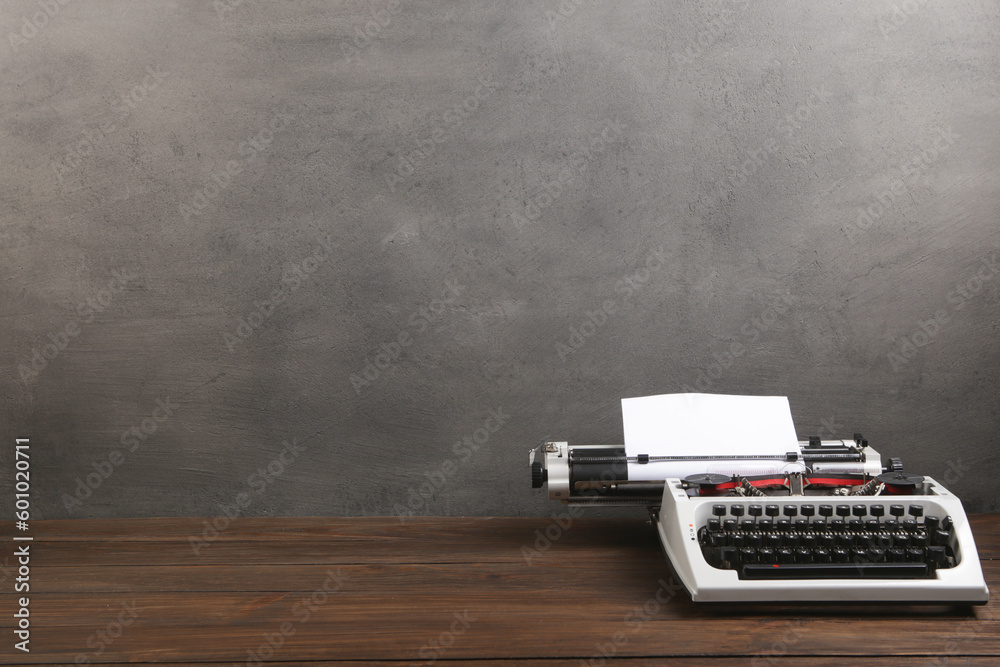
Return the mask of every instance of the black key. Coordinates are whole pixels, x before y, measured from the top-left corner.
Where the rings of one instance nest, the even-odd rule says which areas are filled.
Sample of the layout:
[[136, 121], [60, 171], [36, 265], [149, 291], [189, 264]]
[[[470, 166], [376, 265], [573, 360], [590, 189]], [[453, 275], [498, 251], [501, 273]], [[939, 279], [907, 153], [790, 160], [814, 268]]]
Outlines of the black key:
[[820, 563], [827, 563], [831, 562], [831, 554], [829, 550], [825, 548], [818, 548], [814, 550], [814, 558], [815, 562]]
[[868, 559], [868, 552], [866, 548], [860, 547], [855, 547], [851, 549], [851, 557], [852, 561], [857, 562], [866, 562]]
[[794, 554], [791, 548], [784, 547], [777, 550], [778, 563], [785, 563], [785, 564], [794, 562]]
[[925, 517], [924, 522], [925, 529], [929, 532], [932, 532], [938, 528], [940, 524], [940, 520], [937, 516], [929, 515]]
[[905, 549], [911, 546], [910, 539], [909, 535], [903, 532], [897, 532], [893, 537], [894, 546], [900, 548]]
[[730, 506], [730, 513], [735, 517], [742, 517], [744, 514], [744, 506], [740, 504], [735, 504]]
[[758, 529], [765, 533], [770, 532], [773, 528], [773, 523], [771, 519], [762, 519], [758, 521]]
[[819, 543], [823, 548], [830, 549], [834, 548], [836, 545], [836, 537], [832, 533], [826, 532], [818, 535], [818, 539]]
[[929, 569], [926, 563], [877, 563], [823, 564], [815, 563], [813, 564], [783, 564], [778, 566], [746, 565], [742, 567], [739, 574], [741, 579], [912, 579], [927, 577]]
[[757, 562], [757, 550], [751, 547], [745, 547], [740, 550], [740, 559], [743, 564], [752, 564]]
[[833, 505], [828, 505], [820, 504], [818, 510], [820, 516], [828, 518], [833, 515]]
[[843, 533], [845, 530], [845, 522], [841, 519], [835, 519], [830, 521], [830, 527], [832, 532], [837, 533]]
[[722, 504], [716, 504], [712, 506], [712, 514], [717, 517], [721, 517], [726, 515], [726, 506]]
[[905, 562], [905, 550], [901, 548], [892, 548], [887, 551], [887, 561], [896, 562]]
[[815, 509], [814, 505], [810, 504], [805, 504], [800, 507], [801, 514], [805, 517], [812, 517], [815, 513]]
[[765, 505], [765, 514], [769, 517], [774, 517], [778, 516], [779, 512], [779, 505]]
[[748, 512], [749, 516], [754, 517], [760, 517], [762, 513], [762, 506], [757, 504], [751, 504], [748, 508]]
[[733, 519], [724, 519], [723, 522], [723, 529], [727, 532], [731, 532], [735, 529], [736, 525], [736, 521]]
[[748, 535], [747, 540], [747, 545], [754, 548], [760, 548], [763, 543], [763, 534], [757, 531], [754, 531]]
[[818, 536], [812, 532], [808, 532], [800, 535], [800, 545], [804, 547], [815, 548], [818, 544]]
[[867, 509], [865, 505], [861, 504], [857, 504], [852, 507], [852, 512], [853, 516], [861, 518], [867, 516]]
[[880, 563], [886, 561], [886, 552], [883, 548], [873, 547], [868, 550], [869, 556], [871, 561], [875, 563]]
[[783, 511], [784, 516], [791, 518], [797, 517], [798, 513], [798, 506], [789, 504], [784, 506]]
[[730, 541], [732, 546], [738, 549], [745, 547], [747, 543], [746, 535], [742, 533], [737, 533], [732, 535]]
[[878, 518], [884, 516], [885, 512], [884, 506], [880, 504], [870, 506], [870, 512], [872, 516]]
[[744, 532], [753, 532], [756, 528], [755, 522], [751, 519], [744, 519], [739, 523], [741, 523], [741, 527]]
[[813, 562], [813, 553], [811, 549], [804, 547], [800, 547], [795, 550], [795, 563], [809, 563]]
[[776, 522], [777, 531], [780, 533], [785, 533], [789, 532], [791, 525], [789, 519], [781, 519]]
[[850, 516], [851, 512], [851, 509], [849, 505], [837, 505], [836, 509], [836, 513], [838, 517], [844, 518]]
[[721, 530], [721, 521], [717, 518], [710, 518], [707, 523], [708, 529], [713, 532]]
[[911, 562], [925, 562], [925, 550], [922, 548], [908, 548], [907, 551], [907, 560]]
[[794, 522], [794, 528], [801, 533], [806, 532], [809, 528], [809, 523], [808, 519], [799, 519]]
[[801, 540], [800, 536], [798, 532], [793, 531], [785, 536], [784, 541], [784, 545], [791, 548], [795, 548], [801, 546]]
[[811, 524], [813, 530], [817, 532], [821, 532], [825, 531], [827, 527], [827, 523], [825, 519], [818, 519]]
[[890, 519], [883, 522], [884, 529], [894, 534], [898, 529], [898, 521], [895, 519]]
[[832, 557], [833, 562], [838, 563], [847, 563], [849, 560], [849, 553], [846, 549], [840, 548], [836, 548], [831, 551]]
[[782, 536], [777, 533], [770, 533], [764, 536], [764, 545], [769, 548], [774, 549], [779, 548], [782, 544]]
[[911, 534], [916, 531], [917, 525], [916, 521], [913, 519], [907, 519], [902, 522], [902, 526], [904, 530]]
[[884, 531], [878, 533], [876, 541], [878, 547], [885, 549], [892, 547], [892, 538], [890, 534]]
[[848, 523], [848, 529], [850, 532], [857, 533], [861, 532], [863, 529], [863, 522], [858, 519], [851, 519]]
[[927, 533], [921, 530], [919, 530], [911, 535], [911, 544], [916, 547], [925, 547], [929, 545], [929, 537]]
[[905, 508], [901, 505], [897, 505], [893, 504], [895, 505], [890, 505], [889, 511], [891, 515], [898, 518], [903, 516], [905, 512]]
[[951, 516], [946, 516], [941, 522], [941, 528], [946, 531], [951, 529], [953, 525], [953, 520]]
[[726, 536], [723, 532], [716, 531], [709, 533], [709, 542], [712, 547], [720, 547], [725, 546]]
[[771, 564], [776, 562], [776, 556], [774, 550], [770, 548], [765, 547], [758, 550], [758, 558], [760, 563], [765, 564]]
[[950, 533], [946, 530], [939, 529], [934, 531], [931, 535], [931, 543], [936, 546], [945, 546], [948, 544]]
[[877, 533], [881, 528], [878, 519], [869, 519], [865, 521], [865, 528], [868, 532]]
[[857, 544], [864, 547], [868, 548], [877, 546], [877, 540], [874, 534], [864, 531], [858, 535]]
[[721, 559], [725, 566], [729, 568], [735, 568], [737, 564], [736, 562], [736, 558], [738, 551], [735, 547], [723, 547], [721, 550]]
[[911, 504], [909, 507], [909, 514], [917, 519], [923, 515], [923, 506], [915, 504]]
[[947, 563], [947, 553], [945, 547], [941, 546], [932, 546], [927, 549], [927, 556], [930, 563], [936, 567], [944, 567]]

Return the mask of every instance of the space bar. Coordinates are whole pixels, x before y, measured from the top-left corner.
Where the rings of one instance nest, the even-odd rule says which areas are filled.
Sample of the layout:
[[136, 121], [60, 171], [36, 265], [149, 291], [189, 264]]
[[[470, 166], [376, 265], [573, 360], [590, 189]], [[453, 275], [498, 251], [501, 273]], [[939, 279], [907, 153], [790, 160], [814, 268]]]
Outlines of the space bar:
[[740, 571], [740, 579], [894, 579], [927, 578], [929, 570], [926, 563], [827, 563], [825, 564], [751, 564], [743, 565]]

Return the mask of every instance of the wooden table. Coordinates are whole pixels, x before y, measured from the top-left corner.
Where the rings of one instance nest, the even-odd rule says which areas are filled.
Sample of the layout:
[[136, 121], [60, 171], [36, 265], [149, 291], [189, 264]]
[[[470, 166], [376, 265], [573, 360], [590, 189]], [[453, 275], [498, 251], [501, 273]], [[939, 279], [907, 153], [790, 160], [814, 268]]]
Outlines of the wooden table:
[[782, 665], [837, 665], [998, 665], [1000, 660], [997, 595], [1000, 591], [1000, 515], [979, 515], [971, 518], [993, 599], [983, 607], [852, 605], [848, 606], [696, 605], [674, 587], [654, 530], [642, 520], [575, 519], [562, 528], [549, 518], [296, 518], [215, 520], [183, 518], [112, 520], [34, 521], [30, 526], [30, 573], [30, 654], [14, 649], [15, 576], [11, 521], [3, 523], [0, 663], [170, 662], [174, 663], [392, 665], [417, 664], [485, 665]]

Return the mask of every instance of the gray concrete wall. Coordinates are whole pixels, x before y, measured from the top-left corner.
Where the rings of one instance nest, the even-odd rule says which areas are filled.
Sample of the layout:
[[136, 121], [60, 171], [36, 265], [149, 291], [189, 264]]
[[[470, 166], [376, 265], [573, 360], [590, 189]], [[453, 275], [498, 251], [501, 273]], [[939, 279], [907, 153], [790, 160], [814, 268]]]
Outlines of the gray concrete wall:
[[[789, 395], [800, 436], [865, 433], [873, 445], [920, 473], [946, 478], [972, 511], [997, 510], [998, 231], [1000, 159], [1000, 10], [991, 2], [477, 2], [72, 2], [3, 2], [0, 56], [2, 422], [7, 472], [15, 438], [31, 437], [33, 503], [48, 518], [218, 514], [242, 498], [247, 515], [393, 515], [410, 499], [419, 514], [513, 515], [549, 513], [556, 507], [528, 488], [527, 450], [547, 437], [582, 442], [621, 442], [620, 397], [687, 391]], [[1, 505], [12, 511], [12, 473], [0, 476]], [[430, 498], [409, 495], [431, 477], [439, 482]]]

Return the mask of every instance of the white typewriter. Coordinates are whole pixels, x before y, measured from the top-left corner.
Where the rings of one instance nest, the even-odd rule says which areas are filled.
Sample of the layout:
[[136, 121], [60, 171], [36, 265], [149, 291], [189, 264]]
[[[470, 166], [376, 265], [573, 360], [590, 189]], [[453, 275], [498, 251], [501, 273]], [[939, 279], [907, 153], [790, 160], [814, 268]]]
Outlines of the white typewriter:
[[[663, 396], [623, 400], [626, 446], [570, 445], [566, 442], [547, 442], [529, 452], [533, 488], [548, 487], [549, 498], [573, 505], [635, 505], [649, 508], [669, 562], [694, 601], [768, 601], [801, 602], [857, 601], [985, 604], [989, 597], [971, 529], [960, 500], [934, 479], [904, 472], [899, 459], [884, 460], [859, 433], [850, 440], [796, 439], [788, 440], [791, 413], [760, 421], [760, 429], [778, 428], [780, 444], [765, 442], [764, 453], [750, 453], [742, 443], [722, 447], [654, 446], [664, 422], [692, 420], [680, 414], [693, 397], [715, 399], [715, 395], [671, 394], [671, 408], [661, 410]], [[702, 425], [709, 420], [708, 441], [734, 429], [722, 419], [707, 419], [699, 403]], [[681, 438], [692, 438], [691, 423], [681, 425]], [[774, 399], [780, 397], [718, 397], [724, 399]], [[653, 441], [636, 435], [637, 430], [653, 434]], [[655, 454], [636, 452], [649, 446]], [[630, 407], [627, 401], [647, 401]]]

